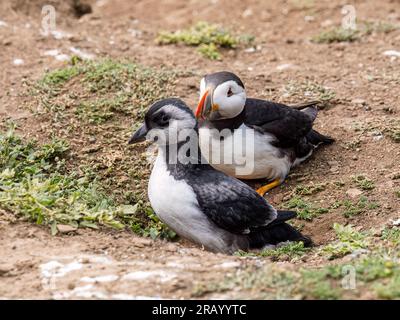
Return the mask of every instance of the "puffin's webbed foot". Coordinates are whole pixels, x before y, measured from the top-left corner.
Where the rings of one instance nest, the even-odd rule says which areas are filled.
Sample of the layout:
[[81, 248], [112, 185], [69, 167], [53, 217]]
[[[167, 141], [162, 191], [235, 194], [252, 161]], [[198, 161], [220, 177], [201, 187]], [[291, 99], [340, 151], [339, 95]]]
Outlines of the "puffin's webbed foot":
[[280, 184], [284, 181], [280, 179], [276, 179], [268, 184], [261, 187], [256, 190], [257, 193], [263, 197], [267, 192], [276, 187], [280, 185]]

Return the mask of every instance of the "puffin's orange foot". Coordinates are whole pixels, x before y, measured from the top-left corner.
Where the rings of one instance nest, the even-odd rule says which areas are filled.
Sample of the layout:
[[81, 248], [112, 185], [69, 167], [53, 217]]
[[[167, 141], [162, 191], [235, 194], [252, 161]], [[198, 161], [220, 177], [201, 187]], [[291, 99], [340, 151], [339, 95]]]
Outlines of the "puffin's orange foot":
[[257, 189], [256, 192], [263, 197], [265, 194], [266, 193], [272, 189], [280, 185], [283, 181], [279, 180], [281, 179], [276, 179], [270, 183]]

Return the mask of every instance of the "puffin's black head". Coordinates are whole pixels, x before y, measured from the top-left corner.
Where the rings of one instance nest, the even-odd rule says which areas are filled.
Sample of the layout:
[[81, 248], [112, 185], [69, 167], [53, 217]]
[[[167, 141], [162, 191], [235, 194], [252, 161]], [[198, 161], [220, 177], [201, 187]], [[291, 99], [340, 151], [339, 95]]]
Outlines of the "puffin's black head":
[[179, 133], [185, 130], [197, 130], [197, 122], [191, 110], [182, 100], [175, 98], [159, 100], [150, 107], [146, 114], [144, 123], [132, 136], [129, 141], [129, 144], [137, 143], [146, 140], [155, 141], [159, 144], [169, 144], [179, 142]]
[[200, 100], [196, 112], [196, 117], [211, 120], [228, 119], [236, 117], [237, 115], [241, 113], [245, 105], [246, 99], [246, 94], [244, 85], [238, 76], [230, 72], [223, 71], [221, 72], [213, 73], [205, 76], [200, 83]]

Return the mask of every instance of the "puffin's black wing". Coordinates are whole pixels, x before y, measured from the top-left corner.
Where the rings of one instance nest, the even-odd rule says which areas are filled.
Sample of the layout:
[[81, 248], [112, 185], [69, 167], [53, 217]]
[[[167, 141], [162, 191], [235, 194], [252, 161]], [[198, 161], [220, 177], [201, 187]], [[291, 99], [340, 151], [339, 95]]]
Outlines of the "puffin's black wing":
[[218, 226], [233, 233], [242, 234], [248, 233], [257, 228], [267, 225], [276, 218], [276, 211], [265, 199], [260, 196], [251, 188], [242, 182], [214, 169], [208, 165], [198, 167], [190, 173], [191, 177], [186, 177], [186, 181], [191, 185], [196, 195], [201, 211]]
[[246, 101], [245, 112], [245, 124], [250, 127], [261, 132], [270, 133], [274, 135], [277, 139], [275, 145], [282, 148], [287, 148], [296, 146], [312, 129], [314, 119], [315, 119], [317, 110], [313, 107], [310, 107], [302, 111], [297, 110], [282, 104], [276, 103], [270, 101], [248, 98]]

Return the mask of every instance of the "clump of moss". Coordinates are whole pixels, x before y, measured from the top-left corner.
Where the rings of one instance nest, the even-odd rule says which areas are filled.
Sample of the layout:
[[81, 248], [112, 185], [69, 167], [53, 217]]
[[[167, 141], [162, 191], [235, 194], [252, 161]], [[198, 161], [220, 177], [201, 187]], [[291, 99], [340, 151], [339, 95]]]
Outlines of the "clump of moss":
[[357, 29], [346, 28], [340, 27], [334, 27], [329, 30], [322, 31], [322, 32], [312, 37], [312, 41], [316, 43], [322, 43], [353, 42], [359, 39], [364, 36], [367, 36], [373, 33], [388, 33], [393, 31], [399, 29], [399, 26], [394, 25], [390, 23], [381, 21], [375, 22], [365, 21], [357, 24]]
[[322, 105], [326, 105], [330, 102], [335, 99], [336, 95], [335, 91], [315, 81], [308, 80], [304, 82], [299, 83], [295, 81], [291, 81], [284, 87], [283, 92], [284, 97], [292, 97], [298, 99], [303, 99], [305, 98], [320, 101]]
[[335, 202], [331, 207], [335, 209], [340, 207], [344, 208], [343, 213], [344, 217], [349, 218], [353, 216], [361, 214], [369, 210], [373, 210], [379, 207], [379, 204], [375, 202], [371, 201], [366, 197], [365, 196], [361, 196], [358, 201], [355, 202], [347, 199], [342, 201]]
[[297, 218], [300, 219], [310, 221], [319, 216], [322, 214], [329, 212], [329, 210], [325, 208], [316, 207], [315, 205], [310, 203], [306, 201], [302, 198], [298, 196], [295, 196], [283, 204], [283, 207], [289, 209], [295, 209], [297, 212]]
[[368, 243], [366, 234], [357, 231], [353, 229], [352, 225], [345, 226], [336, 223], [332, 226], [339, 240], [335, 243], [329, 244], [322, 249], [323, 253], [328, 255], [329, 259], [333, 259], [337, 258], [342, 257], [355, 251], [355, 250], [364, 249], [368, 248]]
[[346, 42], [352, 42], [358, 39], [359, 39], [359, 33], [357, 30], [349, 29], [345, 29], [341, 27], [336, 27], [326, 31], [322, 31], [322, 32], [314, 36], [313, 36], [311, 40], [316, 43], [325, 43]]
[[373, 181], [362, 175], [357, 175], [353, 177], [353, 180], [357, 186], [358, 187], [366, 191], [373, 190], [375, 187], [374, 181]]
[[218, 25], [202, 21], [187, 29], [171, 32], [161, 31], [156, 39], [157, 44], [181, 44], [198, 47], [198, 51], [205, 57], [215, 60], [221, 59], [221, 55], [219, 51], [220, 48], [235, 48], [242, 43], [250, 43], [255, 39], [252, 37], [235, 36], [225, 29]]
[[290, 242], [288, 243], [283, 243], [279, 246], [273, 249], [266, 249], [261, 251], [257, 253], [252, 252], [248, 252], [240, 250], [234, 254], [240, 256], [249, 256], [270, 257], [275, 260], [286, 259], [292, 260], [303, 256], [312, 249], [304, 247], [304, 242]]

